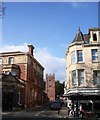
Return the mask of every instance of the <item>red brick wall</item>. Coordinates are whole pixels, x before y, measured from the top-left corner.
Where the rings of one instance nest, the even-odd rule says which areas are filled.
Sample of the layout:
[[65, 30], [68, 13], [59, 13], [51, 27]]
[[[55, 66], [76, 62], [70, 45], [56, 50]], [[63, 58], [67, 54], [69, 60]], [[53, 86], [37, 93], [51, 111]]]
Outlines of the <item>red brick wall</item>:
[[20, 72], [20, 77], [22, 80], [26, 80], [27, 78], [27, 68], [26, 64], [19, 64], [20, 70], [21, 74]]
[[50, 101], [54, 101], [55, 99], [55, 75], [53, 74], [54, 75], [50, 75], [46, 74], [46, 92], [48, 97]]

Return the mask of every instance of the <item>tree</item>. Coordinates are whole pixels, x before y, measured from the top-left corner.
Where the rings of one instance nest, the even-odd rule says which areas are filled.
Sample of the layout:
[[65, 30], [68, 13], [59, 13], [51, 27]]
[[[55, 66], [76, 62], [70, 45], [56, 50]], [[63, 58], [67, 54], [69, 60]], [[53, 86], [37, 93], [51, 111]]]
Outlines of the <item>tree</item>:
[[64, 83], [61, 83], [57, 80], [55, 83], [55, 92], [56, 98], [59, 94], [59, 96], [63, 94], [64, 92]]

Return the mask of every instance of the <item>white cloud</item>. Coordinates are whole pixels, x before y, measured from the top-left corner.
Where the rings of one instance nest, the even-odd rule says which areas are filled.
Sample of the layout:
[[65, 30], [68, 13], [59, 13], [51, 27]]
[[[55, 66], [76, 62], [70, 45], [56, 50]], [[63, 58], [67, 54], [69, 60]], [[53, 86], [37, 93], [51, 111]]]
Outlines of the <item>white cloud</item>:
[[44, 49], [38, 48], [37, 48], [35, 56], [42, 64], [45, 68], [45, 72], [49, 74], [53, 74], [54, 72], [56, 79], [56, 80], [60, 80], [61, 82], [65, 81], [65, 58], [62, 58], [54, 56], [49, 52], [47, 48], [42, 48]]
[[22, 44], [24, 45], [10, 45], [0, 46], [0, 52], [7, 52], [18, 51], [27, 52], [28, 50], [27, 43]]
[[[51, 54], [48, 48], [44, 47], [45, 48], [35, 48], [34, 53], [34, 57], [42, 64], [45, 69], [45, 74], [55, 74], [56, 80], [58, 80], [62, 82], [65, 81], [66, 77], [65, 76], [65, 58], [62, 58], [54, 56]], [[22, 44], [24, 45], [9, 45], [1, 46], [0, 48], [0, 52], [7, 52], [18, 51], [27, 52], [28, 50], [27, 43]]]
[[78, 1], [76, 2], [72, 2], [70, 3], [73, 8], [85, 8], [89, 6], [83, 3], [86, 1], [82, 2]]

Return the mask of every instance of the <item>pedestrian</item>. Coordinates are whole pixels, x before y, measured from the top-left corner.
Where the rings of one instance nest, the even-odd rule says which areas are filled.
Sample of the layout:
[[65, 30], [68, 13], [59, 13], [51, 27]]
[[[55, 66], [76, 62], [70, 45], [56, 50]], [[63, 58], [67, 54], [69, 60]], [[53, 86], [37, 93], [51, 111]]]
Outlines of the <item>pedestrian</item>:
[[69, 117], [70, 112], [70, 108], [68, 107], [67, 106], [68, 115]]
[[82, 119], [84, 116], [84, 111], [82, 105], [82, 103], [79, 108], [80, 112], [81, 113], [78, 115], [82, 115]]
[[68, 116], [70, 116], [74, 115], [72, 107], [73, 106], [69, 106], [68, 109]]
[[60, 112], [60, 108], [58, 106], [58, 115]]

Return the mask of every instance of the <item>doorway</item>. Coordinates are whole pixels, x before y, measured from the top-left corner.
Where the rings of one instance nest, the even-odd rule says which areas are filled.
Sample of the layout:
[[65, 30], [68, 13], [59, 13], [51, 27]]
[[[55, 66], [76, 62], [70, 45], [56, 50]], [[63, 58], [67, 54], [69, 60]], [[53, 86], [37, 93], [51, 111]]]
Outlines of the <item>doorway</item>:
[[8, 93], [4, 92], [2, 96], [2, 110], [12, 110], [13, 107], [12, 104], [13, 93], [11, 92]]

